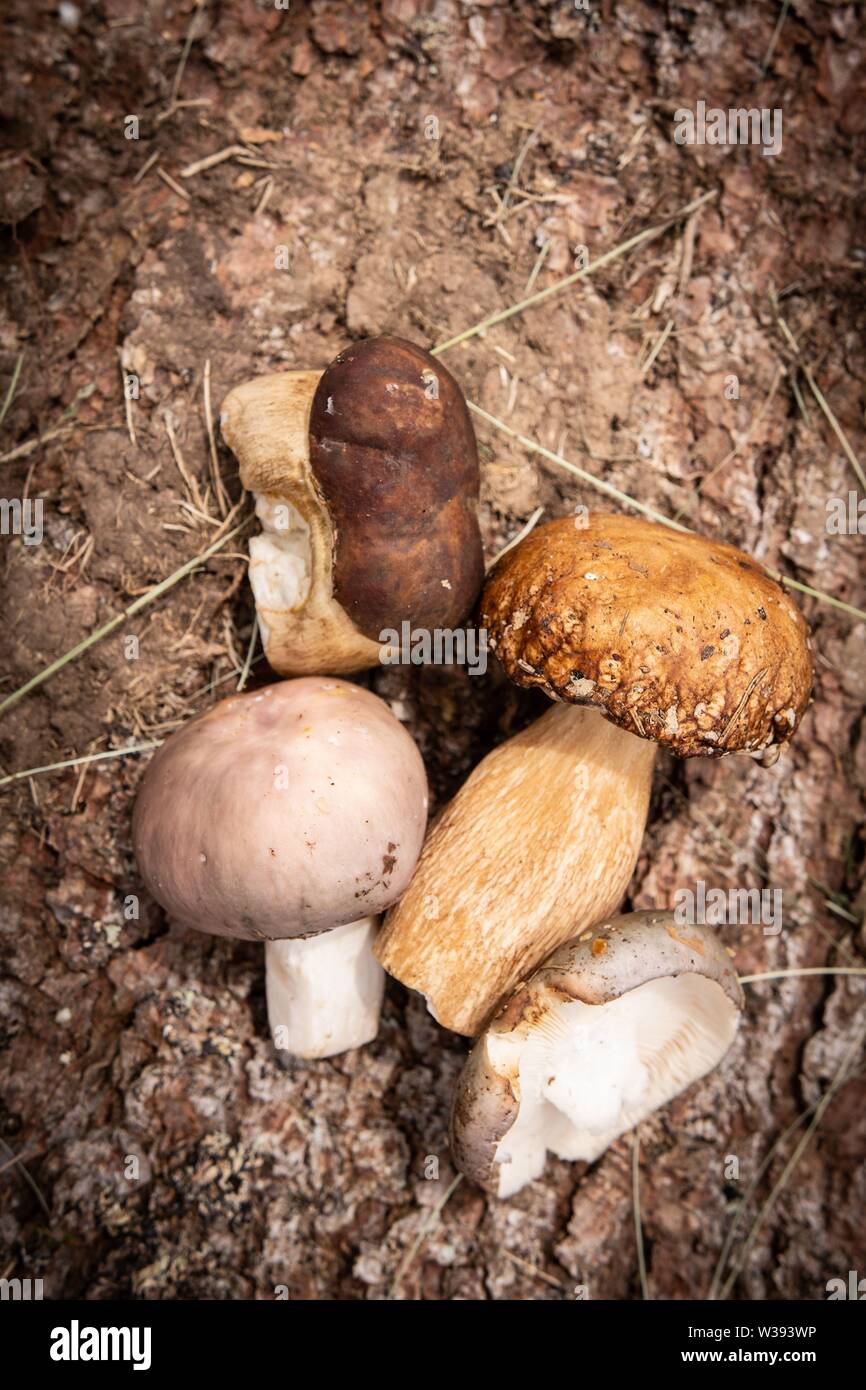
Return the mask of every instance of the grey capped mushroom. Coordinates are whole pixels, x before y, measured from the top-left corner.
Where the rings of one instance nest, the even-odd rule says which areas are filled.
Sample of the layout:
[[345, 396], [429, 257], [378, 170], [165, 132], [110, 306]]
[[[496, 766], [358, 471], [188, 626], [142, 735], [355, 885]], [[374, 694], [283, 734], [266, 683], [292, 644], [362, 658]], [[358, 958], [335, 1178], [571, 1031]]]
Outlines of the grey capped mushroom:
[[473, 1047], [458, 1083], [451, 1120], [452, 1148], [456, 1164], [464, 1174], [499, 1197], [510, 1197], [542, 1173], [548, 1151], [566, 1160], [594, 1162], [614, 1140], [715, 1067], [734, 1041], [743, 1005], [742, 991], [729, 955], [712, 930], [704, 925], [680, 925], [671, 911], [648, 910], [615, 917], [557, 948], [499, 1011]]

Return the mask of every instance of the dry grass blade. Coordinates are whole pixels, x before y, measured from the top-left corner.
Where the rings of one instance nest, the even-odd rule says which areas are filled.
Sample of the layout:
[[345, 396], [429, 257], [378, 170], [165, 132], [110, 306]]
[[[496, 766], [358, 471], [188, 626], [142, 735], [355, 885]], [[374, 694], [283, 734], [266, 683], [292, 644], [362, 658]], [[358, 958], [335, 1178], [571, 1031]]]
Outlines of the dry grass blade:
[[[530, 452], [538, 454], [576, 476], [593, 488], [612, 498], [625, 507], [639, 512], [651, 520], [683, 533], [690, 533], [690, 528], [667, 516], [603, 480], [596, 477], [556, 452], [548, 449], [525, 436], [471, 401], [466, 401], [470, 410], [495, 428], [512, 438]], [[776, 582], [785, 587], [794, 589], [861, 620], [866, 620], [866, 611], [860, 609], [821, 591], [801, 583], [765, 566], [766, 573]]]
[[412, 1243], [400, 1263], [388, 1294], [388, 1299], [393, 1300], [396, 1296], [405, 1275], [415, 1258], [424, 1240], [440, 1217], [447, 1203], [462, 1180], [462, 1174], [458, 1174], [452, 1181], [441, 1198], [430, 1211], [420, 1227]]
[[866, 474], [829, 404], [818, 386], [810, 367], [803, 359], [801, 348], [785, 319], [778, 312], [778, 302], [774, 294], [770, 296], [776, 311], [776, 321], [780, 330], [799, 364], [815, 400], [828, 422], [862, 486], [866, 492]]
[[138, 598], [124, 610], [57, 659], [0, 702], [0, 715], [27, 695], [112, 632], [147, 605], [153, 602], [203, 563], [243, 530], [248, 523], [247, 519]]
[[640, 1151], [639, 1128], [634, 1131], [632, 1142], [632, 1194], [634, 1223], [639, 1275], [642, 1298], [647, 1301], [650, 1297], [648, 1287], [645, 1252], [643, 1239], [640, 1196], [640, 1171], [639, 1167]]
[[0, 413], [0, 426], [2, 424], [14, 397], [19, 379], [24, 358], [23, 352], [18, 355], [14, 368], [12, 376]]
[[674, 319], [668, 319], [641, 368], [639, 373], [641, 381], [645, 379], [661, 352], [674, 326]]
[[246, 148], [241, 145], [230, 145], [183, 168], [179, 173], [182, 178], [187, 179], [218, 165], [223, 162], [240, 155], [248, 155]]
[[180, 59], [173, 80], [169, 102], [169, 111], [173, 110], [177, 104], [182, 79], [192, 46], [197, 36], [195, 32], [200, 14], [205, 5], [205, 0], [196, 0], [196, 4], [188, 26]]
[[254, 652], [259, 631], [258, 619], [254, 616], [251, 635], [246, 655], [237, 685], [237, 690], [239, 693], [243, 691], [248, 680], [253, 661]]
[[525, 524], [511, 540], [494, 556], [486, 562], [486, 569], [490, 570], [503, 556], [516, 546], [534, 529], [546, 509], [541, 505], [531, 515]]
[[41, 446], [50, 442], [59, 437], [68, 433], [75, 427], [71, 424], [63, 424], [48, 430], [45, 434], [28, 440], [7, 453], [0, 456], [0, 464], [11, 462], [23, 457], [27, 457]]
[[866, 967], [797, 967], [792, 968], [760, 972], [756, 974], [738, 977], [740, 985], [761, 983], [768, 980], [815, 976], [830, 976], [834, 975], [853, 976], [866, 975]]
[[77, 757], [20, 771], [0, 778], [0, 787], [6, 786], [19, 780], [46, 773], [74, 767], [82, 767], [97, 762], [111, 760], [155, 749], [161, 745], [162, 739], [149, 742]]
[[806, 1132], [800, 1140], [760, 1210], [718, 1296], [723, 1300], [727, 1298], [743, 1268], [753, 1245], [766, 1219], [804, 1154], [836, 1092], [846, 1080], [850, 1066], [866, 1039], [866, 1025], [857, 1030], [832, 1080], [818, 1102]]
[[211, 469], [214, 490], [221, 516], [225, 519], [228, 509], [228, 501], [220, 473], [211, 406], [211, 363], [209, 357], [205, 362], [203, 378], [203, 394], [206, 429], [208, 438]]
[[633, 498], [619, 489], [587, 472], [554, 451], [548, 449], [525, 436], [471, 401], [466, 401], [470, 410], [495, 428], [512, 438], [532, 453], [536, 453], [572, 473], [597, 490], [602, 492], [628, 508], [639, 511], [650, 519], [680, 532], [687, 532], [688, 528], [659, 513], [653, 508]]
[[638, 246], [660, 235], [671, 226], [686, 218], [698, 208], [717, 196], [716, 190], [711, 190], [657, 225], [643, 231], [561, 280], [503, 310], [498, 311], [457, 335], [432, 348], [432, 355], [438, 355], [502, 322], [543, 302], [616, 260]]
[[51, 1213], [47, 1202], [43, 1194], [27, 1168], [20, 1155], [16, 1156], [4, 1140], [0, 1138], [0, 1148], [10, 1161], [9, 1168], [17, 1167], [25, 1181], [31, 1189], [46, 1216], [50, 1219]]

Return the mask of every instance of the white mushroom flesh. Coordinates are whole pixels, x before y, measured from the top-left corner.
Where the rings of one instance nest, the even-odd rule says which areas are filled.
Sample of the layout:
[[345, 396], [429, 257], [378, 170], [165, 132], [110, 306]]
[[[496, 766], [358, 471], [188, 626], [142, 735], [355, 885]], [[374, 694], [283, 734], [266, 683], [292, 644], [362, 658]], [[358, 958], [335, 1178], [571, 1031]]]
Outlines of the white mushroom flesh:
[[266, 942], [266, 990], [270, 1032], [277, 1051], [308, 1059], [329, 1057], [366, 1044], [376, 1037], [384, 986], [384, 971], [371, 952], [379, 918], [368, 917], [310, 937], [273, 940]]
[[265, 646], [268, 640], [267, 622], [262, 618], [265, 612], [288, 612], [300, 608], [308, 599], [312, 581], [312, 552], [309, 526], [295, 506], [284, 498], [267, 494], [256, 493], [256, 513], [263, 531], [249, 540], [250, 563], [249, 574]]
[[497, 1195], [508, 1198], [542, 1173], [547, 1150], [566, 1160], [594, 1161], [618, 1137], [716, 1066], [736, 1035], [740, 1014], [721, 987], [706, 977], [691, 973], [649, 981], [603, 1005], [575, 1001], [552, 1006], [527, 1033], [490, 1034], [486, 1043], [491, 1064], [500, 1074], [510, 1076], [519, 1104], [517, 1119], [496, 1147], [495, 1161], [500, 1167]]

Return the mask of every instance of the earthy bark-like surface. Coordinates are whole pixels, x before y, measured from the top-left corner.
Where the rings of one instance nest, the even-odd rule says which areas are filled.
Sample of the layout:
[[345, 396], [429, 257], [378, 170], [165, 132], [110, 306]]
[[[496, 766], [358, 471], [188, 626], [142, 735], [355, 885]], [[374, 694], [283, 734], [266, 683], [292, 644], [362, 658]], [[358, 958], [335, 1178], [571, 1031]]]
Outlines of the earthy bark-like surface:
[[[0, 112], [7, 122], [0, 160], [0, 403], [23, 352], [19, 382], [0, 426], [4, 455], [42, 434], [42, 444], [3, 462], [3, 498], [44, 498], [42, 545], [3, 533], [2, 697], [213, 541], [217, 525], [202, 390], [208, 363], [212, 401], [257, 372], [326, 365], [348, 339], [389, 332], [429, 347], [570, 272], [583, 246], [594, 259], [708, 190], [716, 195], [699, 212], [559, 295], [446, 352], [443, 359], [471, 399], [518, 431], [634, 496], [849, 604], [866, 605], [861, 536], [828, 531], [827, 503], [858, 484], [777, 322], [772, 295], [854, 451], [863, 459], [863, 219], [856, 202], [866, 166], [866, 35], [862, 6], [791, 4], [768, 59], [778, 5], [593, 4], [420, 1], [204, 4], [171, 110], [172, 86], [195, 5], [116, 0], [60, 6], [11, 0], [2, 25]], [[467, 1044], [437, 1028], [419, 999], [390, 984], [379, 1040], [356, 1054], [283, 1071], [267, 1038], [261, 949], [179, 930], [144, 895], [130, 852], [130, 812], [148, 753], [44, 774], [2, 787], [0, 1275], [44, 1278], [46, 1297], [253, 1297], [468, 1298], [634, 1297], [638, 1290], [628, 1137], [587, 1171], [558, 1162], [515, 1199], [499, 1204], [465, 1182], [449, 1194], [448, 1107]], [[641, 1195], [650, 1292], [657, 1297], [704, 1297], [738, 1203], [746, 1201], [735, 1256], [806, 1123], [757, 1171], [785, 1130], [851, 1067], [749, 1249], [733, 1297], [823, 1299], [827, 1279], [866, 1269], [866, 1101], [863, 980], [820, 975], [748, 987], [746, 1023], [723, 1067], [641, 1127]], [[748, 924], [719, 927], [740, 971], [863, 964], [866, 642], [857, 617], [803, 597], [818, 656], [814, 700], [791, 747], [770, 770], [742, 758], [659, 763], [647, 841], [625, 906], [667, 905], [689, 884], [781, 890], [785, 920], [778, 936]], [[163, 736], [235, 686], [253, 621], [240, 538], [0, 717], [3, 774]], [[486, 751], [546, 707], [490, 670], [386, 668], [366, 678], [418, 738], [439, 806]], [[481, 528], [489, 557], [542, 505], [547, 517], [608, 504], [590, 486], [477, 421], [482, 469]], [[696, 103], [783, 110], [783, 151], [675, 144], [674, 113]], [[229, 494], [240, 497], [230, 454], [217, 446]], [[185, 168], [232, 145], [234, 154], [197, 174]], [[118, 353], [139, 394], [125, 409]]]

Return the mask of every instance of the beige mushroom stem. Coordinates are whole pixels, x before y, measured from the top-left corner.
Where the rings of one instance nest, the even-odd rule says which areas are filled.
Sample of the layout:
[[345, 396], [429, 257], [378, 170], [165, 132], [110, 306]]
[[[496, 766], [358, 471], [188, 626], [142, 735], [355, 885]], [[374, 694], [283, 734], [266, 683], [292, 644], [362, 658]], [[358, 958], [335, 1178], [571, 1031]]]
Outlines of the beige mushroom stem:
[[409, 889], [389, 913], [374, 949], [384, 968], [404, 984], [421, 992], [438, 1023], [460, 1033], [475, 1037], [502, 998], [558, 945], [618, 908], [634, 870], [647, 817], [656, 745], [618, 729], [593, 708], [558, 704], [534, 724], [489, 754], [467, 779], [430, 833]]
[[321, 371], [291, 371], [257, 378], [232, 390], [223, 402], [220, 419], [222, 434], [239, 461], [242, 485], [253, 492], [262, 532], [250, 539], [250, 577], [265, 654], [270, 665], [282, 675], [299, 675], [326, 670], [335, 676], [378, 664], [380, 645], [363, 636], [333, 596], [334, 532], [329, 512], [312, 473], [308, 432], [312, 404]]
[[372, 952], [379, 918], [371, 916], [313, 936], [267, 941], [266, 946], [266, 991], [270, 1031], [276, 1049], [300, 1058], [311, 1059], [329, 1057], [366, 1044], [376, 1037], [384, 988], [384, 972]]

